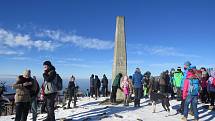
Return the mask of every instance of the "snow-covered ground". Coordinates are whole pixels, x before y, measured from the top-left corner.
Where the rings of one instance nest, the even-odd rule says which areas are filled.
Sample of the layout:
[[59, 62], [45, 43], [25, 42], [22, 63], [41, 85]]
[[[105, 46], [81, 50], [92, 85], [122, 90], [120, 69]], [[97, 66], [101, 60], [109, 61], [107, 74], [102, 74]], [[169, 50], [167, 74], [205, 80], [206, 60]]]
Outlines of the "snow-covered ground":
[[[179, 106], [179, 102], [175, 100], [170, 100], [171, 106], [171, 111], [169, 116], [166, 116], [167, 114], [159, 103], [156, 107], [156, 112], [152, 114], [152, 106], [148, 105], [149, 101], [144, 99], [141, 99], [141, 107], [137, 108], [133, 106], [133, 102], [132, 104], [131, 102], [129, 107], [124, 107], [122, 104], [118, 105], [99, 105], [99, 101], [100, 102], [106, 99], [107, 98], [100, 98], [97, 100], [91, 99], [93, 98], [89, 98], [85, 97], [87, 98], [80, 98], [77, 104], [80, 107], [76, 108], [68, 109], [59, 108], [55, 111], [56, 119], [59, 121], [63, 119], [71, 120], [76, 121], [93, 121], [97, 120], [108, 121], [180, 121], [182, 116], [183, 115], [177, 114], [176, 115], [176, 110]], [[204, 105], [200, 104], [198, 105], [200, 121], [215, 121], [215, 112], [213, 111], [207, 110], [201, 106], [203, 106]], [[14, 115], [10, 116], [2, 116], [0, 117], [0, 121], [13, 121], [14, 119]], [[42, 121], [45, 118], [46, 114], [39, 114], [38, 117], [38, 121]], [[32, 121], [32, 114], [28, 114], [28, 121]], [[189, 114], [188, 119], [189, 120], [191, 120], [195, 118]]]

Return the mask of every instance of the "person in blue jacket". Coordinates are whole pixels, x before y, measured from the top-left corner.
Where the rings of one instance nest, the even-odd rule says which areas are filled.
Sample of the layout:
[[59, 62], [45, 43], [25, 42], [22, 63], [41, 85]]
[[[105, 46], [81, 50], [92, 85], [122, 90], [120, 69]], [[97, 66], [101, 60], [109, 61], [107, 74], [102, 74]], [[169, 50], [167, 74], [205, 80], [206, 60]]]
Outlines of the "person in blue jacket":
[[135, 98], [134, 103], [134, 107], [140, 107], [141, 90], [142, 82], [141, 80], [143, 79], [143, 74], [142, 76], [141, 72], [139, 68], [136, 68], [135, 72], [132, 77], [132, 81], [134, 88], [134, 96], [135, 94], [134, 100]]

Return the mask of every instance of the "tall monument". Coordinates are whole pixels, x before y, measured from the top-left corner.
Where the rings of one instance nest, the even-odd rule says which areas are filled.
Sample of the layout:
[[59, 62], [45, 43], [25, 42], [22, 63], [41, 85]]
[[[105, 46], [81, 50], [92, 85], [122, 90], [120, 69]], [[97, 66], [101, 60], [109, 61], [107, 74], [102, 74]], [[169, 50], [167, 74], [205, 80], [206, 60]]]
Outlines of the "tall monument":
[[[125, 31], [125, 27], [124, 23], [125, 21], [125, 17], [123, 16], [117, 16], [116, 20], [116, 24], [115, 39], [114, 56], [113, 66], [112, 73], [112, 80], [114, 80], [114, 79], [118, 73], [122, 73], [124, 75], [122, 76], [127, 75], [127, 59], [126, 48]], [[117, 99], [123, 99], [123, 94], [119, 89], [117, 92]]]

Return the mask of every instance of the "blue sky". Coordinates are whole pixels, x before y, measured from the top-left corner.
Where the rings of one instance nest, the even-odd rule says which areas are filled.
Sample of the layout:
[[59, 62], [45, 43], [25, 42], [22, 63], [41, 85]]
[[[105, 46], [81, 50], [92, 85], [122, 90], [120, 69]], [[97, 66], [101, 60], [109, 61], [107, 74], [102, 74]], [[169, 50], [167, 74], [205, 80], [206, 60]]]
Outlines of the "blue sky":
[[138, 0], [134, 1], [118, 0], [60, 0], [26, 0], [18, 1], [3, 0], [0, 4], [0, 74], [1, 78], [7, 76], [21, 74], [24, 69], [28, 68], [32, 70], [33, 75], [41, 77], [43, 70], [42, 64], [44, 60], [51, 60], [53, 64], [57, 69], [57, 72], [67, 79], [72, 73], [78, 78], [88, 78], [92, 73], [97, 74], [101, 77], [105, 73], [111, 79], [113, 56], [114, 39], [116, 16], [125, 16], [125, 25], [127, 49], [128, 69], [128, 74], [131, 75], [136, 67], [140, 67], [143, 72], [150, 70], [153, 75], [157, 75], [162, 71], [173, 67], [182, 66], [184, 62], [188, 60], [198, 67], [204, 66], [207, 67], [215, 67], [213, 50], [215, 43], [215, 2], [211, 0]]

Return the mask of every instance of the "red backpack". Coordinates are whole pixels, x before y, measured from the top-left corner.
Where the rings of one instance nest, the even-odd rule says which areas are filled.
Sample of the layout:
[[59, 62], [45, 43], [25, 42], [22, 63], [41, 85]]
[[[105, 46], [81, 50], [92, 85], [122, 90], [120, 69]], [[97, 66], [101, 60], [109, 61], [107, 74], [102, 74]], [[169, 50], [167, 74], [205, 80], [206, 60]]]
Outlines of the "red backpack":
[[213, 87], [215, 87], [215, 78], [213, 78], [212, 83]]

